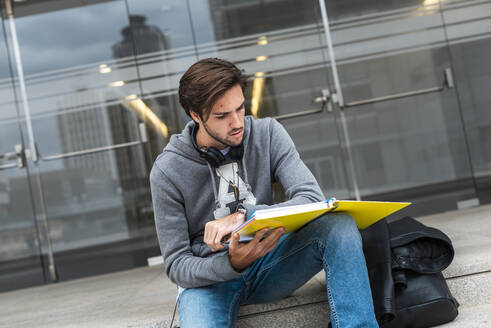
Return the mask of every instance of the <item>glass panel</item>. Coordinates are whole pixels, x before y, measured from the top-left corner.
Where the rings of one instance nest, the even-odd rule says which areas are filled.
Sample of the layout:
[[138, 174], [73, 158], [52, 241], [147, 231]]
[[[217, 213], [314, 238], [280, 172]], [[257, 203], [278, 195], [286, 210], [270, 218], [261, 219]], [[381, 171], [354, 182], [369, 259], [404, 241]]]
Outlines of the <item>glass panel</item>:
[[[158, 144], [160, 149], [169, 136], [169, 131], [176, 131], [173, 116], [153, 111], [156, 101], [141, 98], [140, 80], [134, 55], [133, 26], [138, 20], [129, 19], [125, 0], [117, 1], [91, 1], [86, 4], [76, 1], [52, 1], [15, 3], [16, 24], [34, 132], [41, 160], [36, 163], [29, 162], [29, 166], [35, 177], [36, 204], [41, 203], [39, 216], [46, 217], [58, 276], [62, 280], [125, 269], [145, 264], [148, 257], [160, 255], [155, 233], [148, 176], [152, 161], [145, 143], [114, 150], [93, 153], [52, 160], [49, 156], [88, 150], [140, 140], [139, 123], [143, 123], [152, 139], [151, 144]], [[40, 25], [46, 39], [34, 37]]]
[[58, 273], [62, 280], [123, 269], [146, 264], [147, 258], [158, 254], [150, 195], [148, 191], [148, 167], [152, 164], [145, 161], [144, 146], [135, 146], [112, 151], [93, 154], [44, 163], [41, 175], [42, 185], [45, 191], [45, 202], [48, 214], [51, 241], [53, 246]]
[[[178, 104], [177, 93], [178, 81], [185, 70], [199, 58], [216, 56], [231, 60], [252, 75], [246, 95], [248, 111], [258, 117], [282, 115], [321, 108], [311, 101], [330, 85], [326, 57], [316, 1], [302, 2], [284, 0], [263, 2], [251, 1], [92, 1], [69, 1], [15, 2], [16, 21], [35, 138], [41, 159], [36, 163], [29, 162], [29, 168], [34, 174], [35, 203], [40, 217], [46, 217], [59, 276], [61, 280], [121, 269], [144, 264], [147, 257], [159, 254], [154, 228], [148, 174], [153, 161], [168, 141], [171, 134], [180, 132], [188, 118]], [[325, 112], [282, 121], [292, 136], [302, 157], [317, 177], [327, 195], [350, 195], [334, 116]], [[149, 137], [147, 144], [53, 160], [47, 157], [140, 140], [139, 123], [144, 123]], [[50, 37], [36, 37], [40, 25], [44, 34]], [[250, 15], [254, 16], [255, 23], [251, 23]]]
[[[246, 106], [248, 113], [260, 117], [284, 115], [321, 108], [321, 104], [314, 104], [312, 99], [321, 96], [321, 89], [327, 89], [329, 84], [325, 52], [323, 48], [322, 26], [318, 22], [318, 2], [285, 0], [273, 1], [230, 1], [226, 0], [170, 1], [145, 1], [129, 0], [130, 15], [139, 21], [134, 26], [135, 35], [145, 35], [145, 38], [162, 41], [152, 43], [137, 40], [138, 62], [145, 100], [167, 98], [171, 110], [161, 108], [160, 101], [155, 102], [155, 111], [166, 116], [165, 122], [173, 122], [177, 133], [188, 119], [179, 105], [176, 97], [178, 82], [185, 70], [199, 58], [216, 57], [231, 60], [251, 75], [246, 96]], [[325, 113], [305, 117], [281, 120], [296, 143], [298, 150], [321, 184], [327, 196], [336, 191], [338, 197], [349, 197], [350, 183], [346, 181], [342, 157], [333, 116]], [[151, 148], [153, 159], [161, 152], [161, 148]], [[315, 141], [325, 137], [326, 142], [320, 144]]]
[[[188, 1], [176, 0], [152, 0], [148, 1], [128, 0], [128, 3], [135, 41], [139, 72], [142, 78], [141, 83], [143, 91], [146, 97], [166, 96], [177, 93], [178, 83], [181, 75], [197, 58], [195, 53], [196, 35], [192, 27]], [[208, 12], [208, 4], [204, 1], [193, 1], [193, 6], [202, 14], [194, 18], [204, 31], [211, 31], [211, 26], [209, 22], [201, 26], [202, 16], [205, 20]]]
[[[12, 167], [14, 168], [0, 168], [0, 238], [1, 242], [0, 253], [0, 292], [18, 288], [36, 285], [44, 282], [42, 262], [40, 254], [40, 248], [28, 176], [25, 168]], [[6, 42], [4, 41], [3, 20], [0, 35], [0, 151], [0, 155], [15, 152], [15, 145], [22, 145], [22, 141], [17, 114], [16, 99], [14, 98], [13, 85]], [[0, 167], [18, 163], [14, 155], [12, 159], [0, 158]]]
[[[320, 97], [323, 89], [329, 89], [330, 76], [324, 42], [323, 28], [319, 15], [318, 1], [285, 1], [210, 1], [216, 41], [213, 55], [232, 60], [238, 64], [253, 76], [250, 86], [250, 91], [246, 97], [251, 114], [260, 117], [292, 114], [321, 108], [322, 104], [312, 102], [315, 98]], [[353, 197], [352, 184], [347, 176], [344, 153], [340, 145], [339, 133], [334, 116], [324, 109], [323, 113], [280, 120], [293, 139], [301, 156], [316, 177], [326, 197], [334, 195], [339, 198]], [[201, 57], [208, 55], [205, 45], [197, 46]]]
[[[340, 199], [350, 198], [350, 180], [346, 177], [344, 158], [338, 138], [340, 134], [333, 114], [327, 113], [325, 108], [323, 113], [311, 114], [301, 117], [282, 119], [281, 122], [285, 127], [294, 140], [296, 147], [305, 163], [316, 177], [326, 197], [334, 195]], [[328, 89], [327, 73], [325, 69], [313, 70], [299, 71], [289, 74], [268, 76], [264, 78], [256, 78], [252, 81], [248, 95], [254, 94], [254, 90], [261, 89], [260, 97], [247, 97], [250, 110], [254, 110], [252, 99], [257, 99], [258, 105], [256, 115], [260, 117], [273, 116], [298, 113], [302, 111], [322, 108], [322, 104], [312, 104], [312, 99], [321, 95], [322, 89]], [[310, 104], [307, 109], [305, 104]]]
[[[132, 95], [136, 96], [140, 95], [137, 71], [134, 63], [133, 48], [127, 46], [131, 41], [131, 33], [124, 1], [93, 1], [93, 5], [83, 5], [78, 1], [44, 1], [35, 3], [29, 2], [14, 2], [15, 20], [30, 109], [33, 121], [33, 128], [41, 155], [73, 151], [77, 149], [63, 149], [61, 143], [48, 142], [62, 137], [57, 117], [73, 111], [90, 110], [96, 104], [101, 110]], [[41, 25], [43, 33], [37, 33]]]
[[489, 91], [491, 84], [491, 18], [489, 14], [491, 10], [491, 3], [485, 3], [478, 1], [449, 1], [444, 3], [443, 10], [443, 16], [450, 46], [451, 57], [454, 70], [455, 80], [458, 92], [471, 157], [478, 194], [481, 204], [491, 203], [491, 110], [491, 95]]
[[[456, 202], [476, 197], [470, 163], [455, 89], [446, 89], [440, 92], [354, 107], [346, 108], [346, 118], [361, 196], [366, 199], [415, 201], [411, 214], [435, 212], [458, 207]], [[328, 1], [327, 5], [339, 74], [345, 103], [434, 87], [443, 86], [443, 71], [451, 65], [440, 8], [437, 1], [426, 1], [422, 4], [406, 2], [398, 7], [370, 6], [353, 1]]]
[[[301, 27], [316, 25], [316, 18], [318, 5], [317, 1], [278, 0], [274, 1], [251, 1], [229, 0], [210, 0], [210, 12], [213, 19], [213, 25], [216, 41], [227, 40], [244, 36], [259, 34], [268, 34], [284, 30], [294, 29], [298, 30]], [[193, 9], [193, 13], [199, 12]]]

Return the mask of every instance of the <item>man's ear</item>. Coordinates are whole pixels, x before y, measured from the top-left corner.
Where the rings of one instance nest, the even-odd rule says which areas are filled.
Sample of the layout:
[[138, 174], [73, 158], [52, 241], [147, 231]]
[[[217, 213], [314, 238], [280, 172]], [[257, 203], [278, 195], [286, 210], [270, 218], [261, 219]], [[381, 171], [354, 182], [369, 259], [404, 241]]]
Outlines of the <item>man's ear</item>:
[[191, 118], [198, 124], [202, 123], [201, 122], [201, 119], [197, 113], [193, 111], [189, 111]]

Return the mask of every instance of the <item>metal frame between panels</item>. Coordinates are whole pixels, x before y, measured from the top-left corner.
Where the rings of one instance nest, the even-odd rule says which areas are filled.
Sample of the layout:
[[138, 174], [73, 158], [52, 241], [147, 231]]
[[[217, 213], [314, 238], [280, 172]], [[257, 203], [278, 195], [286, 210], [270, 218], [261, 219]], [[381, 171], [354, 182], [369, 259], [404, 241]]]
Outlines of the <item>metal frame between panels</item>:
[[342, 109], [344, 107], [344, 103], [342, 91], [340, 85], [333, 45], [331, 37], [327, 12], [324, 0], [319, 0], [320, 9], [324, 28], [326, 41], [328, 49], [330, 64], [331, 62], [331, 70], [334, 83], [335, 91], [331, 97], [334, 103], [337, 103], [339, 109], [341, 123], [344, 139], [346, 146], [345, 150], [346, 152], [351, 177], [356, 200], [361, 200], [359, 188], [353, 157], [351, 150], [351, 143], [348, 131], [345, 115]]
[[35, 136], [33, 130], [30, 110], [27, 95], [21, 55], [20, 53], [15, 21], [15, 17], [12, 5], [12, 0], [5, 0], [6, 18], [8, 22], [10, 31], [10, 36], [12, 43], [12, 48], [19, 84], [22, 107], [27, 128], [28, 140], [29, 147], [25, 150], [22, 145], [15, 145], [15, 151], [3, 154], [0, 154], [0, 159], [13, 160], [17, 160], [17, 163], [6, 164], [0, 165], [0, 170], [15, 168], [25, 168], [27, 157], [35, 164], [34, 168], [38, 171], [35, 175], [35, 183], [38, 189], [40, 206], [40, 213], [34, 214], [40, 218], [35, 218], [36, 222], [41, 220], [43, 231], [37, 232], [43, 235], [40, 238], [45, 241], [46, 253], [48, 260], [48, 268], [49, 276], [52, 281], [58, 280], [57, 270], [56, 269], [52, 243], [49, 237], [49, 226], [47, 220], [47, 212], [42, 187], [42, 183], [39, 172], [39, 168], [36, 164], [40, 161], [50, 161], [118, 149], [140, 145], [149, 141], [144, 123], [139, 123], [139, 132], [140, 140], [113, 145], [88, 149], [79, 151], [56, 155], [41, 157], [37, 150]]

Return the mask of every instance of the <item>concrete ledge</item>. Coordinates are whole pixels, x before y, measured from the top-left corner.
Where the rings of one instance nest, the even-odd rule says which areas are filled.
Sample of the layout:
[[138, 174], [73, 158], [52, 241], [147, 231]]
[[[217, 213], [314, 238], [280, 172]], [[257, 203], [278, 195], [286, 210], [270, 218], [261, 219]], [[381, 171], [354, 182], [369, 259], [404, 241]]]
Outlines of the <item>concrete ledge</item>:
[[122, 272], [75, 280], [0, 294], [0, 313], [1, 323], [8, 327], [147, 327], [162, 322], [170, 322], [176, 298], [177, 292], [175, 285], [165, 278], [162, 267], [145, 267]]
[[438, 326], [440, 328], [484, 328], [491, 327], [491, 304], [483, 304], [485, 305], [473, 306], [461, 306], [459, 309], [459, 314], [456, 319], [452, 322]]
[[330, 315], [328, 302], [326, 292], [324, 272], [320, 272], [290, 296], [279, 301], [267, 303], [242, 306], [239, 310], [237, 328], [253, 327], [283, 328], [286, 327], [327, 327], [330, 320]]
[[443, 273], [446, 278], [457, 277], [491, 270], [491, 215], [491, 205], [484, 206], [457, 211], [447, 212], [420, 218], [419, 221], [429, 226], [439, 229], [447, 234], [452, 241], [455, 251], [455, 257], [451, 264]]
[[328, 307], [328, 301], [312, 303], [291, 307], [287, 307], [279, 310], [263, 312], [255, 315], [242, 316], [238, 318], [237, 327], [240, 328], [255, 328], [259, 327], [278, 328], [292, 327], [299, 328], [309, 328], [314, 327], [323, 328], [327, 328], [330, 320], [330, 313]]
[[[177, 295], [177, 287], [165, 277], [163, 267], [160, 265], [43, 286], [0, 294], [0, 326], [11, 327], [145, 327], [159, 328], [169, 327]], [[454, 262], [444, 273], [451, 291], [461, 304], [459, 316], [456, 321], [441, 327], [489, 327], [491, 312], [491, 222], [487, 214], [491, 212], [491, 205], [478, 208], [440, 214], [420, 219], [423, 223], [439, 228], [451, 237], [456, 251]], [[277, 302], [244, 306], [239, 311], [238, 328], [251, 327], [327, 327], [329, 315], [324, 276], [322, 271], [291, 296]]]
[[[290, 296], [279, 301], [261, 304], [257, 304], [242, 306], [239, 311], [239, 317], [244, 316], [249, 316], [254, 314], [279, 310], [303, 305], [327, 302], [325, 279], [323, 271], [315, 276], [303, 286], [297, 290]], [[327, 307], [325, 311], [329, 311]]]
[[460, 304], [467, 307], [491, 303], [491, 270], [490, 272], [458, 277], [454, 277], [450, 279], [447, 279], [447, 283], [452, 294]]

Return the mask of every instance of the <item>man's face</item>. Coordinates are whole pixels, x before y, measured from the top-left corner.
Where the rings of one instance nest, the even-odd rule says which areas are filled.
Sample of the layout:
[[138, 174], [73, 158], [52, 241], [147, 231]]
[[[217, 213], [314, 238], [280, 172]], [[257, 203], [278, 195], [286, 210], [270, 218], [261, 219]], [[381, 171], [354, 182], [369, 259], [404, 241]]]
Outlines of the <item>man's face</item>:
[[206, 120], [201, 120], [196, 113], [191, 112], [193, 119], [200, 124], [197, 137], [197, 141], [200, 146], [213, 147], [223, 149], [229, 146], [237, 146], [241, 144], [244, 132], [244, 118], [245, 114], [244, 99], [242, 89], [240, 85], [236, 85], [229, 90], [221, 97], [217, 101], [212, 108], [208, 117]]

